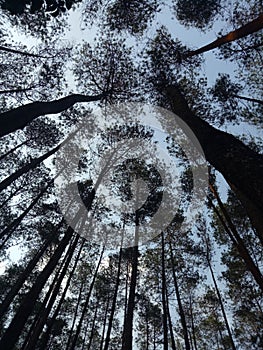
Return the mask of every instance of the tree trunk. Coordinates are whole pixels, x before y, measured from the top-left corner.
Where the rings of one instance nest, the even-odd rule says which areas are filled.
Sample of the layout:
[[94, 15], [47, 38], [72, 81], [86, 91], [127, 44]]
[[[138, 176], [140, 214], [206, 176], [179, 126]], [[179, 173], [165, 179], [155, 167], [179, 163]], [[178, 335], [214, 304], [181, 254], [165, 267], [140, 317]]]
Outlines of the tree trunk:
[[69, 227], [65, 235], [59, 244], [56, 250], [46, 266], [37, 278], [31, 290], [27, 293], [19, 307], [14, 317], [9, 326], [5, 332], [0, 342], [0, 348], [7, 350], [13, 350], [14, 347], [21, 333], [28, 318], [32, 312], [34, 308], [39, 295], [47, 280], [54, 270], [66, 247], [69, 243], [71, 239], [73, 232], [73, 228]]
[[73, 243], [69, 248], [65, 257], [66, 259], [65, 263], [59, 276], [56, 282], [54, 289], [50, 298], [47, 305], [41, 315], [37, 323], [26, 347], [25, 350], [32, 350], [36, 349], [37, 343], [40, 335], [47, 320], [51, 310], [58, 295], [61, 285], [62, 282], [65, 277], [70, 263], [76, 247], [80, 236], [76, 236]]
[[[202, 148], [208, 162], [223, 175], [226, 180], [236, 192], [253, 223], [257, 223], [255, 227], [259, 234], [263, 237], [263, 217], [262, 213], [263, 209], [263, 156], [256, 153], [232, 135], [216, 129], [203, 120], [194, 115], [189, 108], [185, 99], [178, 88], [174, 86], [167, 88], [168, 97], [170, 98], [173, 112], [179, 116], [190, 128], [197, 138]], [[248, 201], [254, 205], [248, 205]]]
[[19, 148], [26, 144], [29, 141], [27, 140], [24, 141], [14, 147], [10, 150], [0, 156], [0, 161], [2, 160], [10, 154], [17, 150]]
[[169, 326], [169, 330], [171, 338], [171, 344], [172, 350], [176, 350], [176, 346], [175, 341], [173, 327], [170, 311], [168, 295], [168, 291], [167, 286], [166, 284], [166, 301], [167, 313]]
[[46, 102], [35, 102], [24, 105], [11, 110], [0, 114], [0, 137], [6, 135], [19, 129], [21, 129], [40, 116], [48, 114], [56, 114], [61, 112], [71, 107], [75, 104], [79, 102], [88, 102], [97, 101], [101, 100], [104, 96], [103, 94], [92, 96], [83, 95], [79, 94], [73, 94], [57, 100]]
[[102, 350], [103, 349], [104, 339], [106, 327], [108, 313], [110, 302], [110, 297], [108, 294], [107, 300], [104, 316], [103, 323], [103, 327], [101, 337], [100, 345], [99, 350]]
[[161, 287], [162, 291], [162, 295], [163, 319], [163, 350], [168, 350], [168, 329], [167, 322], [168, 316], [167, 318], [166, 299], [166, 285], [165, 266], [165, 247], [164, 238], [164, 234], [162, 231], [161, 236], [161, 244], [162, 248], [161, 253], [162, 275], [162, 285]]
[[16, 49], [10, 48], [11, 47], [0, 46], [0, 51], [4, 51], [5, 52], [17, 54], [25, 56], [39, 58], [43, 58], [48, 59], [46, 58], [51, 58], [51, 56], [49, 57], [42, 56], [37, 54], [35, 54], [28, 52]]
[[228, 235], [244, 261], [248, 270], [253, 276], [255, 280], [263, 292], [263, 276], [251, 257], [242, 239], [237, 231], [228, 214], [220, 198], [215, 190], [210, 183], [210, 188], [212, 188], [215, 195], [220, 208], [228, 224], [225, 223], [224, 219], [219, 212], [211, 200], [210, 202], [215, 212], [223, 226], [225, 230]]
[[135, 295], [137, 279], [138, 265], [138, 258], [139, 254], [138, 247], [138, 234], [139, 226], [137, 225], [137, 221], [136, 219], [135, 233], [135, 237], [134, 241], [135, 245], [131, 248], [132, 250], [132, 264], [131, 279], [130, 284], [128, 301], [127, 310], [126, 316], [124, 322], [124, 328], [123, 335], [122, 350], [132, 350], [133, 336], [133, 322], [135, 302]]
[[78, 311], [82, 296], [83, 289], [84, 285], [84, 281], [82, 280], [79, 292], [77, 303], [76, 305], [73, 319], [67, 343], [65, 350], [68, 350], [72, 341], [73, 337], [72, 336], [73, 332], [77, 317]]
[[169, 239], [170, 252], [172, 264], [172, 272], [174, 283], [177, 301], [179, 310], [179, 314], [181, 323], [183, 329], [183, 333], [185, 345], [185, 350], [191, 350], [187, 327], [185, 315], [183, 308], [180, 294], [178, 285], [177, 278], [173, 263], [174, 259], [172, 249], [171, 241]]
[[211, 264], [210, 260], [207, 255], [207, 260], [209, 268], [212, 278], [217, 295], [220, 305], [220, 306], [223, 316], [227, 330], [231, 345], [232, 349], [235, 350], [236, 350], [236, 347], [233, 339], [232, 334], [228, 321], [224, 306], [222, 298], [219, 290], [217, 284]]
[[55, 178], [54, 178], [44, 187], [38, 195], [24, 211], [21, 215], [20, 215], [3, 230], [0, 234], [0, 239], [5, 238], [3, 237], [7, 236], [3, 242], [1, 242], [1, 243], [0, 250], [6, 242], [10, 237], [13, 232], [19, 225], [25, 217], [32, 209], [43, 195], [45, 194], [49, 187], [51, 187]]
[[0, 183], [0, 192], [8, 187], [12, 182], [16, 180], [21, 176], [29, 171], [34, 169], [35, 168], [45, 160], [58, 151], [61, 145], [60, 143], [59, 145], [54, 148], [48, 152], [41, 156], [37, 158], [32, 159], [30, 163], [26, 164], [26, 165], [19, 169], [1, 182]]
[[[23, 285], [26, 280], [32, 272], [35, 267], [45, 252], [48, 247], [51, 243], [53, 239], [52, 234], [48, 240], [42, 244], [42, 245], [35, 256], [31, 259], [23, 273], [19, 275], [18, 279], [4, 299], [0, 307], [0, 319], [2, 318], [8, 308], [18, 292]], [[64, 222], [64, 219], [62, 219], [62, 220], [58, 226], [57, 229], [58, 231]]]
[[53, 325], [60, 311], [62, 305], [65, 299], [66, 294], [70, 285], [71, 280], [78, 264], [81, 252], [85, 242], [84, 239], [79, 249], [79, 251], [74, 263], [73, 267], [67, 280], [67, 282], [62, 294], [60, 298], [60, 300], [55, 310], [50, 323], [48, 326], [46, 331], [43, 336], [41, 341], [41, 345], [39, 350], [46, 350], [48, 347], [48, 342], [50, 334], [52, 330]]
[[236, 95], [231, 96], [235, 98], [236, 98], [250, 102], [256, 103], [262, 105], [263, 105], [263, 101], [258, 99], [244, 96]]
[[94, 273], [92, 281], [90, 285], [88, 293], [83, 307], [82, 312], [76, 331], [75, 335], [74, 335], [72, 343], [70, 347], [70, 350], [74, 350], [79, 336], [84, 318], [86, 314], [88, 305], [90, 300], [91, 293], [92, 293], [96, 278], [97, 278], [98, 271], [100, 266], [104, 251], [104, 246], [103, 248], [100, 255], [100, 256], [96, 269]]
[[[99, 304], [99, 303], [97, 300], [96, 306], [95, 313], [93, 317], [92, 325], [90, 334], [89, 338], [89, 342], [88, 345], [87, 350], [90, 350], [91, 348], [92, 342], [94, 335], [96, 321]], [[85, 349], [85, 337], [84, 339], [82, 349], [83, 350]]]
[[257, 18], [243, 26], [217, 39], [209, 44], [202, 47], [196, 50], [188, 52], [181, 58], [185, 58], [194, 56], [212, 50], [221, 46], [227, 43], [240, 39], [256, 32], [262, 29], [263, 27], [263, 14], [260, 14]]
[[112, 301], [112, 305], [111, 309], [110, 314], [108, 325], [107, 333], [105, 341], [104, 350], [108, 350], [109, 345], [110, 341], [111, 332], [114, 316], [115, 311], [118, 292], [120, 281], [121, 262], [122, 256], [122, 249], [121, 247], [119, 252], [118, 267], [116, 280], [116, 283], [113, 297]]

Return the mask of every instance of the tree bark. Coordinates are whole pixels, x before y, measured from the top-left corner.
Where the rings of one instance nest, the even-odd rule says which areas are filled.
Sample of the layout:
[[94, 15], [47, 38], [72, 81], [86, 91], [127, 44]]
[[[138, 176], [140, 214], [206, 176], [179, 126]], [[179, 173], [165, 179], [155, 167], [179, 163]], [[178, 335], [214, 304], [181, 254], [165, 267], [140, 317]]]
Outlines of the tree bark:
[[46, 102], [35, 102], [24, 105], [11, 110], [0, 114], [0, 137], [6, 135], [19, 129], [21, 129], [40, 116], [50, 114], [56, 114], [61, 112], [71, 107], [75, 104], [79, 102], [88, 102], [97, 101], [101, 100], [104, 96], [104, 94], [94, 95], [96, 96], [90, 96], [78, 94], [73, 94], [57, 100]]
[[[180, 117], [190, 128], [198, 140], [202, 148], [208, 162], [223, 175], [226, 180], [237, 194], [253, 223], [258, 225], [254, 227], [263, 238], [263, 156], [255, 152], [232, 135], [217, 129], [211, 126], [205, 121], [196, 116], [189, 108], [185, 99], [178, 87], [174, 86], [167, 87], [167, 95], [171, 102], [172, 111]], [[248, 200], [252, 205], [248, 205]], [[191, 140], [191, 135], [188, 136]]]
[[240, 39], [256, 32], [262, 29], [263, 27], [263, 14], [260, 14], [257, 18], [243, 26], [233, 31], [232, 31], [225, 35], [206, 45], [196, 50], [191, 51], [187, 53], [182, 57], [183, 59], [189, 57], [195, 56], [208, 51], [212, 50], [221, 46], [227, 43]]

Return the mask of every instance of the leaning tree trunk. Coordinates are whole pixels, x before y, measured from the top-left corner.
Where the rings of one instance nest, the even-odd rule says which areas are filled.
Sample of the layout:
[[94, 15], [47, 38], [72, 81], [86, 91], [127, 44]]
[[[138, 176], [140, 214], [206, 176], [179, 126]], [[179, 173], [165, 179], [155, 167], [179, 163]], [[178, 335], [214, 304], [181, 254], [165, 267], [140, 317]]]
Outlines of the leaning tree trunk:
[[52, 316], [51, 321], [42, 337], [41, 342], [41, 344], [39, 350], [44, 350], [48, 348], [48, 343], [49, 339], [53, 326], [54, 323], [59, 313], [63, 303], [65, 300], [66, 294], [70, 285], [70, 283], [75, 272], [77, 265], [79, 262], [81, 252], [85, 242], [84, 238], [80, 247], [73, 266], [66, 283], [66, 285], [60, 298], [60, 300]]
[[263, 277], [259, 269], [254, 262], [250, 254], [245, 245], [243, 240], [240, 236], [234, 225], [219, 196], [211, 184], [210, 186], [216, 198], [221, 211], [225, 217], [223, 217], [213, 203], [209, 201], [213, 208], [221, 223], [229, 237], [239, 253], [245, 264], [247, 268], [251, 273], [257, 283], [263, 292]]
[[263, 14], [260, 14], [257, 18], [243, 26], [233, 31], [229, 32], [229, 33], [202, 47], [196, 50], [191, 51], [182, 56], [183, 59], [189, 57], [195, 56], [208, 51], [212, 50], [221, 46], [227, 43], [229, 43], [238, 39], [240, 39], [254, 33], [262, 29], [263, 29]]
[[[52, 243], [53, 239], [52, 235], [50, 235], [50, 236], [42, 245], [35, 256], [31, 259], [26, 268], [19, 276], [17, 280], [3, 301], [0, 306], [0, 319], [2, 318], [5, 313], [15, 297], [23, 285], [26, 280], [32, 272], [35, 267], [51, 243]], [[62, 219], [57, 228], [58, 231], [64, 222], [64, 219]]]
[[255, 152], [232, 135], [214, 128], [205, 121], [196, 116], [190, 109], [184, 97], [177, 86], [171, 86], [166, 89], [168, 97], [171, 102], [172, 111], [180, 117], [190, 128], [198, 140], [202, 148], [208, 162], [217, 170], [222, 174], [231, 187], [236, 193], [243, 205], [255, 228], [262, 237], [263, 235], [263, 217], [262, 213], [263, 209], [263, 156]]
[[66, 247], [69, 243], [72, 237], [73, 229], [69, 227], [65, 235], [51, 258], [48, 263], [40, 274], [37, 278], [33, 286], [24, 298], [17, 311], [14, 317], [9, 326], [5, 332], [0, 342], [0, 349], [9, 350], [13, 350], [16, 343], [21, 333], [28, 318], [32, 312], [34, 308], [39, 295], [47, 280], [54, 270]]
[[46, 102], [36, 102], [30, 103], [0, 114], [0, 137], [6, 135], [19, 129], [23, 128], [35, 119], [41, 116], [48, 114], [56, 114], [61, 112], [71, 107], [75, 104], [79, 102], [92, 102], [101, 100], [104, 96], [104, 94], [94, 95], [96, 96], [90, 96], [78, 94], [73, 94], [57, 100]]
[[69, 248], [65, 257], [66, 259], [63, 267], [58, 278], [57, 278], [55, 286], [51, 296], [48, 301], [48, 303], [37, 322], [32, 334], [30, 337], [29, 341], [25, 348], [25, 350], [33, 350], [37, 348], [37, 344], [42, 331], [48, 319], [48, 317], [50, 313], [58, 295], [60, 290], [61, 284], [66, 275], [69, 266], [71, 261], [79, 239], [79, 236], [77, 235], [74, 240], [73, 244]]

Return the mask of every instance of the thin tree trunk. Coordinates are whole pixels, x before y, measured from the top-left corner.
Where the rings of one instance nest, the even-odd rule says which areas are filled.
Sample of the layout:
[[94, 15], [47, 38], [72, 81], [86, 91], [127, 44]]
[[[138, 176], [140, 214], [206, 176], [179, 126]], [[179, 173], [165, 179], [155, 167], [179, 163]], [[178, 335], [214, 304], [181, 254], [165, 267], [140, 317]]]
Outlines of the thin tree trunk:
[[190, 310], [191, 324], [193, 337], [194, 349], [196, 350], [198, 349], [197, 346], [196, 334], [194, 321], [193, 312], [193, 305], [192, 296], [190, 293]]
[[245, 246], [243, 241], [235, 229], [234, 228], [234, 233], [231, 227], [230, 229], [225, 222], [224, 219], [219, 212], [215, 206], [212, 202], [213, 201], [210, 202], [214, 210], [225, 230], [234, 245], [242, 258], [248, 270], [249, 271], [250, 271], [254, 278], [257, 283], [263, 292], [263, 279], [262, 275], [260, 271], [255, 264], [250, 255], [246, 247]]
[[[26, 280], [32, 272], [35, 267], [43, 255], [50, 244], [52, 243], [53, 239], [52, 234], [42, 245], [34, 257], [31, 259], [26, 268], [19, 276], [17, 280], [3, 301], [0, 306], [0, 319], [2, 318], [5, 313], [15, 297], [23, 285]], [[56, 229], [59, 230], [64, 222], [63, 218]]]
[[61, 284], [66, 275], [67, 271], [73, 255], [79, 239], [79, 236], [76, 236], [73, 243], [70, 248], [69, 248], [65, 257], [66, 259], [65, 263], [61, 272], [56, 282], [54, 289], [46, 307], [45, 308], [34, 329], [34, 331], [29, 340], [29, 342], [26, 347], [25, 350], [32, 350], [36, 349], [37, 343], [40, 335], [47, 320], [51, 310], [58, 295], [60, 290]]
[[[44, 311], [47, 304], [56, 284], [57, 280], [59, 277], [61, 270], [62, 270], [67, 258], [67, 254], [65, 254], [65, 255], [60, 263], [58, 268], [56, 270], [53, 278], [51, 283], [48, 288], [48, 290], [45, 294], [43, 302], [41, 302], [40, 306], [37, 311], [37, 313], [31, 323], [29, 331], [28, 331], [25, 339], [21, 348], [21, 350], [25, 350], [26, 347], [31, 338], [31, 336], [36, 326], [40, 319], [42, 314]], [[71, 242], [70, 245], [71, 247]]]
[[262, 29], [263, 27], [263, 14], [260, 14], [257, 18], [243, 26], [217, 39], [209, 44], [202, 47], [196, 50], [192, 51], [189, 52], [184, 55], [183, 58], [191, 57], [212, 50], [221, 46], [227, 43], [240, 39], [256, 32]]
[[42, 163], [45, 160], [58, 151], [60, 147], [63, 144], [60, 144], [48, 152], [41, 156], [37, 158], [32, 159], [30, 163], [26, 164], [26, 165], [19, 169], [1, 182], [0, 183], [0, 192], [8, 187], [12, 182], [16, 180], [21, 176], [31, 170], [32, 170]]
[[76, 305], [73, 319], [67, 343], [65, 350], [68, 350], [72, 341], [72, 336], [73, 332], [77, 317], [78, 311], [82, 296], [83, 289], [84, 285], [84, 281], [82, 280], [79, 292], [77, 303]]
[[263, 105], [263, 101], [258, 99], [244, 96], [237, 95], [233, 95], [232, 97], [240, 99], [247, 101], [256, 103], [262, 105]]
[[162, 297], [163, 317], [163, 348], [164, 350], [168, 350], [168, 329], [167, 322], [168, 316], [167, 318], [166, 299], [166, 285], [165, 266], [165, 251], [164, 234], [162, 231], [161, 236], [161, 241], [162, 249], [161, 253], [162, 273], [162, 288], [161, 286], [162, 292]]
[[3, 230], [0, 234], [0, 239], [5, 238], [3, 237], [7, 236], [3, 242], [1, 243], [0, 250], [6, 242], [10, 237], [13, 232], [19, 225], [26, 216], [33, 208], [39, 200], [45, 194], [49, 187], [51, 187], [55, 178], [53, 178], [41, 191], [38, 195], [24, 211], [22, 214], [21, 214]]
[[0, 342], [0, 348], [7, 350], [13, 350], [14, 347], [21, 333], [28, 318], [32, 312], [34, 308], [39, 295], [47, 280], [54, 270], [66, 247], [69, 243], [71, 239], [73, 232], [73, 228], [69, 227], [65, 235], [59, 244], [56, 250], [43, 270], [37, 278], [33, 286], [24, 298], [17, 311], [14, 317], [9, 326], [5, 332]]
[[138, 263], [138, 258], [139, 254], [138, 247], [138, 235], [139, 227], [137, 223], [138, 218], [136, 218], [135, 227], [134, 246], [130, 249], [132, 249], [132, 268], [130, 286], [129, 291], [129, 295], [126, 316], [124, 322], [123, 341], [121, 350], [132, 350], [133, 337], [132, 332], [133, 334], [133, 320], [134, 316], [135, 298], [136, 285], [137, 281]]
[[212, 266], [210, 260], [207, 255], [207, 260], [209, 268], [212, 278], [217, 295], [220, 305], [220, 306], [223, 316], [227, 330], [231, 345], [232, 349], [235, 350], [236, 350], [236, 347], [233, 339], [232, 332], [230, 328], [229, 324], [225, 310], [222, 298], [221, 299], [221, 294], [217, 285], [217, 281], [216, 281]]
[[[95, 313], [93, 317], [92, 326], [89, 338], [89, 342], [88, 345], [87, 350], [90, 350], [91, 348], [92, 342], [93, 340], [95, 327], [98, 309], [98, 304], [99, 304], [97, 300], [96, 306]], [[82, 349], [83, 350], [84, 350], [85, 346], [85, 337], [84, 339]], [[88, 330], [88, 327], [87, 328]]]
[[107, 332], [105, 341], [104, 350], [108, 350], [109, 345], [110, 341], [112, 327], [116, 305], [117, 298], [120, 281], [121, 262], [122, 256], [122, 248], [120, 248], [119, 254], [118, 265], [116, 281], [114, 293], [112, 301], [112, 305], [109, 319]]
[[8, 52], [9, 53], [13, 53], [25, 56], [39, 58], [43, 58], [47, 59], [52, 57], [53, 56], [48, 57], [47, 55], [47, 57], [36, 54], [35, 54], [28, 52], [16, 49], [10, 48], [11, 47], [0, 46], [0, 51]]
[[52, 330], [53, 325], [60, 311], [62, 305], [65, 299], [66, 294], [70, 285], [71, 280], [75, 272], [77, 265], [79, 261], [80, 255], [85, 242], [84, 239], [79, 249], [79, 251], [75, 260], [73, 267], [67, 280], [67, 282], [62, 294], [59, 302], [53, 315], [50, 323], [47, 328], [46, 332], [44, 334], [42, 339], [40, 349], [38, 350], [46, 350], [48, 347], [48, 342], [50, 334]]
[[57, 100], [46, 102], [35, 102], [24, 105], [11, 110], [0, 114], [0, 137], [6, 135], [19, 129], [21, 129], [40, 116], [50, 114], [56, 114], [61, 112], [71, 107], [75, 104], [81, 102], [92, 102], [101, 100], [106, 94], [103, 94], [92, 96], [83, 95], [79, 94], [73, 94]]
[[231, 187], [237, 194], [253, 223], [259, 235], [263, 236], [263, 156], [256, 153], [232, 135], [216, 129], [203, 120], [199, 118], [191, 112], [185, 99], [181, 93], [178, 87], [167, 87], [167, 94], [171, 101], [173, 112], [179, 116], [190, 128], [197, 138], [204, 152], [207, 161], [212, 165], [222, 174]]
[[186, 321], [185, 315], [181, 299], [178, 285], [177, 278], [173, 263], [174, 262], [174, 258], [172, 250], [172, 245], [170, 239], [169, 240], [170, 252], [172, 264], [172, 272], [174, 283], [176, 296], [179, 310], [179, 314], [181, 323], [183, 329], [183, 333], [185, 345], [185, 350], [191, 350], [190, 343], [188, 335], [188, 331]]
[[103, 248], [100, 255], [100, 256], [96, 269], [94, 273], [92, 281], [90, 285], [88, 293], [83, 307], [81, 316], [79, 321], [78, 324], [75, 335], [74, 335], [72, 343], [70, 347], [70, 350], [74, 350], [80, 333], [83, 321], [87, 311], [88, 306], [90, 299], [91, 293], [92, 293], [96, 278], [97, 278], [98, 271], [100, 266], [104, 251], [104, 246]]
[[110, 298], [108, 294], [107, 300], [105, 312], [104, 316], [103, 325], [102, 333], [101, 337], [100, 346], [99, 350], [102, 350], [103, 349], [104, 339], [106, 327], [108, 311], [110, 302]]
[[17, 150], [19, 148], [26, 144], [28, 141], [29, 140], [26, 140], [22, 142], [14, 147], [10, 150], [8, 151], [4, 154], [0, 156], [0, 161], [2, 160], [10, 154]]
[[166, 286], [166, 301], [167, 313], [169, 326], [169, 330], [171, 338], [171, 340], [172, 350], [176, 350], [175, 338], [174, 337], [173, 326], [171, 317], [169, 304], [168, 293], [167, 284]]

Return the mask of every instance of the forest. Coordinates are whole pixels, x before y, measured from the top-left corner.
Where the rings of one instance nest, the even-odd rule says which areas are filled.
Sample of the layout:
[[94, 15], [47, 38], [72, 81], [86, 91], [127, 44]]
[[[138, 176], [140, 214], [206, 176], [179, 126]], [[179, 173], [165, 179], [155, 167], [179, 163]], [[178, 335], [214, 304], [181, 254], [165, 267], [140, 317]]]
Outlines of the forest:
[[0, 0], [0, 146], [0, 350], [263, 350], [263, 86], [263, 0]]

